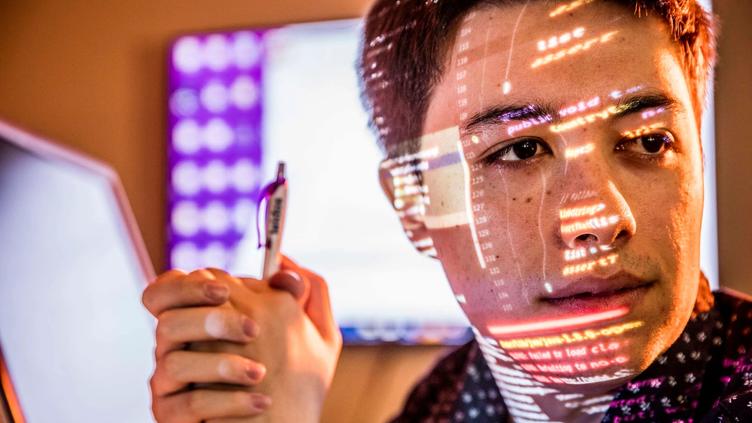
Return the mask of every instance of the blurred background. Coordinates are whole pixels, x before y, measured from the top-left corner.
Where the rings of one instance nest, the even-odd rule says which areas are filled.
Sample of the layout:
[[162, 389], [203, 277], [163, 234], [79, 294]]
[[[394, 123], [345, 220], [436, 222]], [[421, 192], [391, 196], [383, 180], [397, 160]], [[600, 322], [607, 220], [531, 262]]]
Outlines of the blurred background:
[[[170, 47], [177, 37], [189, 33], [206, 33], [277, 26], [292, 23], [362, 17], [370, 0], [323, 0], [312, 2], [295, 0], [259, 1], [133, 1], [125, 2], [65, 1], [26, 1], [0, 0], [0, 117], [111, 165], [120, 175], [151, 258], [157, 271], [165, 270], [172, 259], [168, 255], [168, 186], [166, 182], [169, 167], [167, 141], [171, 129], [167, 108]], [[752, 2], [718, 0], [712, 5], [722, 24], [715, 90], [716, 167], [719, 284], [752, 294], [752, 283], [748, 275], [752, 238], [752, 141], [745, 123], [747, 111], [752, 110], [752, 56], [748, 54], [752, 41]], [[378, 345], [374, 346], [348, 346], [344, 350], [322, 418], [325, 422], [381, 422], [398, 411], [410, 387], [449, 347]]]

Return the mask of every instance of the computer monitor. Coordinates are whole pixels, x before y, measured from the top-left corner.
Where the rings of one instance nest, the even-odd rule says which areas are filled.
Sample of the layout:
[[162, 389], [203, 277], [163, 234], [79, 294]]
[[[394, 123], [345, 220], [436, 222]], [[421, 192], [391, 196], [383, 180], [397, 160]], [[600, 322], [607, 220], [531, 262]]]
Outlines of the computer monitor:
[[153, 273], [118, 179], [112, 169], [0, 122], [0, 246], [0, 373], [4, 393], [1, 407], [12, 421], [75, 423], [86, 422], [152, 422], [148, 382], [153, 369], [154, 323], [140, 302], [141, 291]]

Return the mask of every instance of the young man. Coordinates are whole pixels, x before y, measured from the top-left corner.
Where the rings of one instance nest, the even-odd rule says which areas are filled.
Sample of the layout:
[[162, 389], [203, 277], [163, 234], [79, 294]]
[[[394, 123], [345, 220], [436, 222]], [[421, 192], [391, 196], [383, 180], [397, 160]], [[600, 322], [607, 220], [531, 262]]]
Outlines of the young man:
[[[548, 2], [543, 0], [473, 1], [435, 1], [378, 0], [367, 17], [361, 63], [364, 94], [386, 156], [380, 168], [381, 182], [411, 241], [421, 251], [440, 260], [457, 299], [472, 324], [477, 339], [444, 359], [411, 395], [398, 421], [744, 421], [752, 419], [752, 364], [749, 349], [752, 306], [737, 296], [711, 292], [699, 268], [700, 231], [703, 197], [700, 121], [705, 89], [714, 54], [711, 20], [693, 0]], [[324, 281], [289, 262], [271, 281], [240, 281], [218, 271], [169, 272], [144, 292], [144, 304], [159, 318], [157, 366], [152, 383], [155, 414], [160, 422], [208, 420], [219, 417], [259, 415], [272, 420], [316, 420], [334, 369], [340, 342], [328, 305]], [[218, 383], [253, 386], [251, 393], [189, 383]], [[269, 407], [269, 397], [286, 405]]]

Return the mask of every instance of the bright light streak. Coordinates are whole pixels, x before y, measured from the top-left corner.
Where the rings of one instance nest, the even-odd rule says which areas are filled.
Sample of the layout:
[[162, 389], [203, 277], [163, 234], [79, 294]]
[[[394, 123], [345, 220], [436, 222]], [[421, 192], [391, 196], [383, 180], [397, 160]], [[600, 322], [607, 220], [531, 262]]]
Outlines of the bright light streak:
[[428, 237], [413, 242], [413, 246], [417, 248], [426, 248], [433, 247], [433, 245], [432, 238]]
[[563, 268], [562, 273], [563, 276], [570, 276], [586, 272], [592, 271], [596, 266], [601, 267], [606, 267], [615, 264], [619, 254], [614, 253], [602, 258], [583, 263], [568, 265]]
[[505, 81], [502, 86], [502, 91], [504, 95], [506, 95], [510, 93], [511, 89], [511, 82], [507, 81]]
[[618, 31], [610, 31], [599, 36], [593, 37], [586, 41], [576, 44], [571, 47], [562, 49], [555, 53], [551, 53], [545, 56], [539, 57], [534, 60], [531, 65], [531, 68], [535, 69], [543, 65], [563, 59], [565, 57], [571, 56], [588, 49], [595, 44], [603, 44], [609, 41]]
[[419, 181], [417, 175], [413, 174], [402, 176], [397, 176], [393, 177], [393, 186], [398, 187], [404, 185], [415, 185], [419, 184]]
[[400, 165], [409, 162], [422, 161], [438, 157], [439, 147], [433, 147], [433, 148], [422, 150], [418, 152], [410, 154], [403, 155], [392, 159], [388, 159], [382, 162], [380, 166], [382, 168], [388, 168], [392, 167], [396, 165]]
[[641, 85], [637, 85], [627, 89], [623, 92], [619, 90], [613, 90], [609, 95], [612, 99], [616, 100], [620, 98], [624, 95], [633, 93], [639, 90], [639, 89], [643, 87]]
[[573, 159], [583, 155], [588, 154], [594, 151], [595, 147], [593, 143], [588, 143], [588, 144], [581, 146], [574, 147], [570, 147], [565, 149], [565, 158], [569, 159]]
[[[560, 360], [565, 359], [585, 359], [589, 356], [594, 356], [611, 353], [620, 350], [624, 344], [617, 341], [613, 341], [606, 343], [599, 343], [589, 346], [565, 347], [562, 349], [524, 351], [510, 351], [510, 357], [519, 362]], [[620, 356], [614, 359], [617, 363], [621, 363], [623, 356]]]
[[617, 223], [619, 219], [618, 215], [611, 215], [607, 217], [603, 216], [590, 218], [586, 221], [579, 221], [561, 226], [561, 230], [562, 234], [569, 234], [582, 231], [604, 228]]
[[624, 379], [633, 376], [634, 373], [628, 370], [624, 369], [620, 369], [612, 374], [604, 375], [588, 376], [584, 376], [572, 378], [568, 378], [564, 377], [556, 378], [559, 383], [571, 384], [576, 385], [584, 384], [599, 383], [612, 380], [620, 379]]
[[641, 114], [642, 119], [646, 119], [651, 118], [665, 111], [665, 108], [661, 107], [658, 108], [654, 110], [650, 110], [646, 111]]
[[646, 134], [657, 128], [664, 126], [662, 122], [660, 123], [656, 123], [649, 125], [645, 125], [641, 127], [634, 130], [626, 131], [622, 133], [622, 136], [628, 138], [635, 138]]
[[511, 136], [519, 130], [526, 129], [552, 121], [553, 117], [549, 115], [546, 115], [539, 118], [534, 118], [526, 120], [518, 124], [510, 126], [507, 131], [509, 136]]
[[569, 261], [578, 260], [586, 257], [589, 255], [594, 255], [600, 252], [610, 251], [614, 248], [606, 245], [600, 245], [598, 246], [592, 246], [586, 249], [587, 248], [582, 247], [574, 249], [568, 249], [564, 251], [563, 256], [565, 261]]
[[580, 201], [588, 199], [595, 197], [597, 193], [592, 190], [584, 190], [576, 192], [565, 194], [561, 197], [560, 203], [563, 204], [569, 202], [573, 202]]
[[553, 18], [554, 17], [570, 11], [575, 9], [583, 5], [590, 3], [595, 0], [576, 0], [571, 3], [559, 6], [551, 12], [550, 11], [549, 17]]
[[561, 219], [573, 218], [587, 216], [591, 216], [605, 209], [605, 203], [597, 203], [599, 204], [592, 205], [560, 209], [559, 214]]
[[596, 112], [570, 120], [560, 124], [555, 124], [550, 127], [550, 130], [555, 133], [562, 132], [589, 124], [590, 123], [594, 123], [599, 117], [602, 121], [606, 119], [610, 116], [616, 114], [621, 111], [621, 106], [613, 106], [613, 105], [599, 112]]
[[539, 51], [543, 51], [554, 48], [567, 43], [573, 39], [582, 38], [584, 35], [585, 31], [584, 27], [579, 27], [572, 31], [564, 33], [558, 36], [553, 36], [545, 40], [539, 40], [537, 43], [537, 47]]
[[628, 308], [623, 307], [616, 309], [587, 315], [525, 323], [513, 325], [498, 325], [489, 327], [489, 332], [494, 335], [502, 335], [526, 332], [546, 330], [580, 326], [621, 317], [628, 313]]
[[394, 189], [394, 193], [395, 197], [402, 197], [428, 193], [428, 187], [423, 185], [406, 185], [402, 187]]
[[400, 176], [407, 175], [412, 173], [421, 172], [428, 170], [429, 165], [427, 161], [422, 160], [416, 164], [410, 163], [403, 165], [394, 167], [389, 169], [390, 174], [393, 176]]
[[562, 117], [569, 116], [598, 106], [601, 104], [599, 95], [586, 101], [580, 101], [576, 104], [574, 104], [559, 110], [559, 115]]

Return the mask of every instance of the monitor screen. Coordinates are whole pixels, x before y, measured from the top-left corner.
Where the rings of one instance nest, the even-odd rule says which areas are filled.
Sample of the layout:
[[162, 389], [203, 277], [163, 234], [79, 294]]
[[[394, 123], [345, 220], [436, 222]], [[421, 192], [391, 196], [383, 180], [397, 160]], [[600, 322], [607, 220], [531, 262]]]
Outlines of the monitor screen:
[[[153, 368], [153, 322], [139, 300], [148, 275], [132, 239], [116, 191], [114, 174], [64, 158], [46, 147], [38, 151], [28, 148], [28, 137], [0, 125], [0, 231], [3, 235], [0, 257], [0, 348], [16, 395], [26, 420], [32, 422], [151, 422], [148, 380]], [[44, 146], [38, 140], [34, 146]]]
[[[187, 34], [175, 40], [170, 51], [169, 96], [169, 232], [168, 252], [171, 266], [188, 269], [209, 265], [252, 276], [259, 275], [263, 254], [257, 247], [255, 217], [259, 187], [274, 176], [277, 160], [286, 161], [289, 185], [289, 206], [282, 252], [324, 276], [329, 283], [335, 315], [347, 342], [460, 343], [467, 339], [467, 322], [447, 284], [439, 262], [419, 255], [404, 235], [395, 214], [379, 186], [377, 171], [382, 155], [367, 124], [367, 115], [361, 103], [355, 64], [359, 49], [361, 23], [360, 19], [291, 25], [263, 30]], [[717, 280], [713, 127], [712, 114], [706, 114], [704, 141], [706, 160], [706, 192], [702, 266], [715, 288]]]

